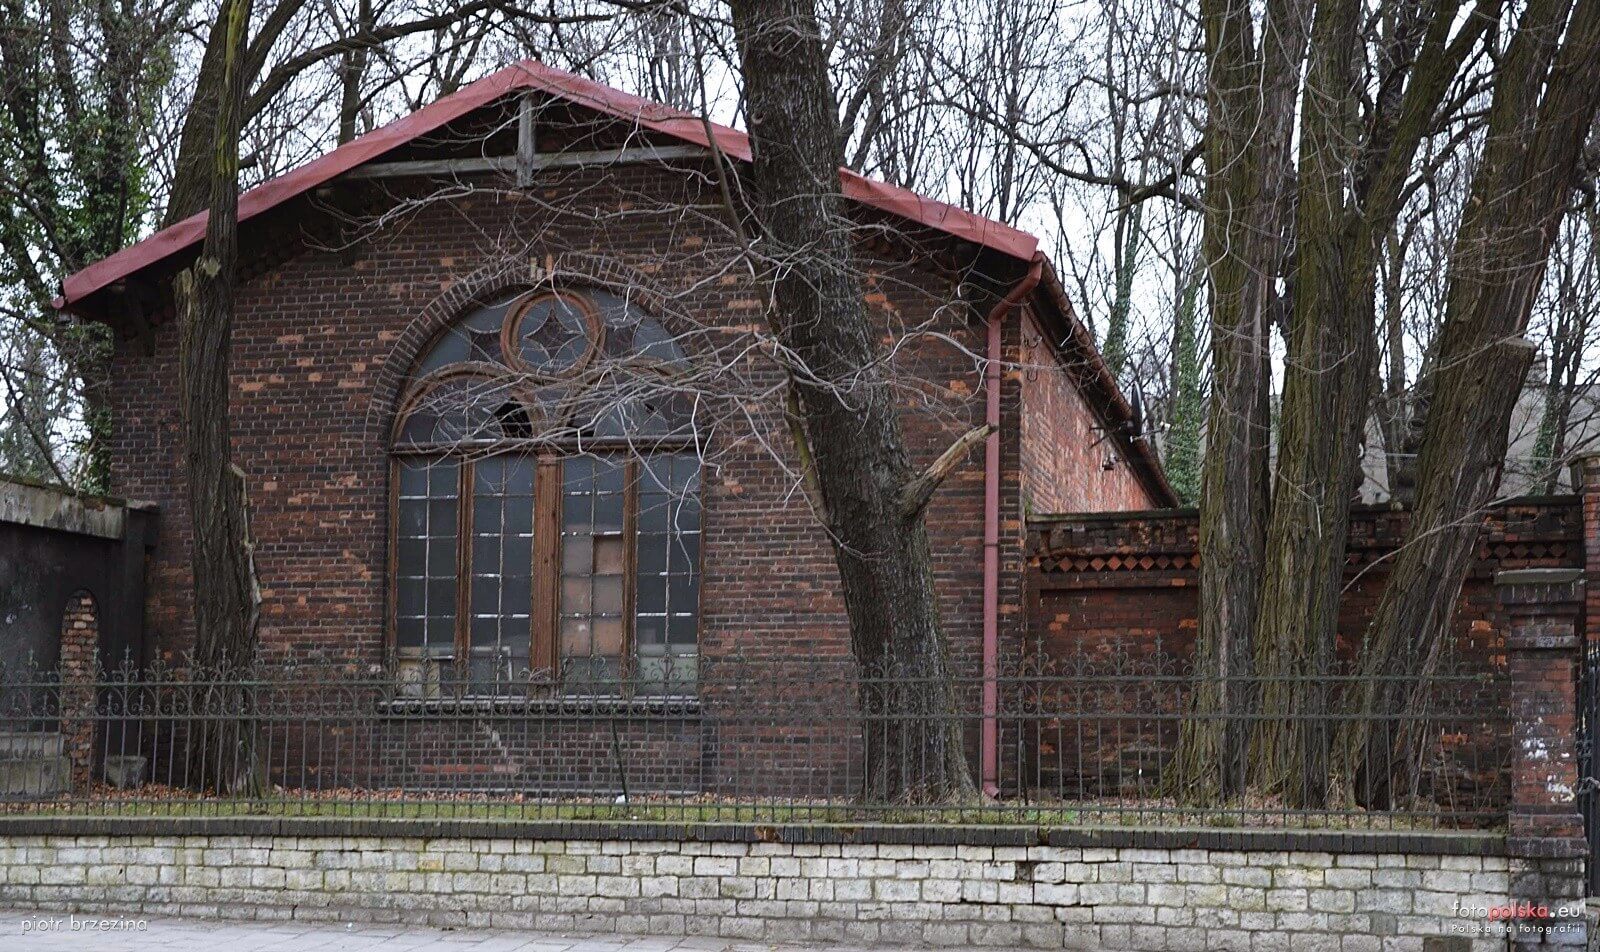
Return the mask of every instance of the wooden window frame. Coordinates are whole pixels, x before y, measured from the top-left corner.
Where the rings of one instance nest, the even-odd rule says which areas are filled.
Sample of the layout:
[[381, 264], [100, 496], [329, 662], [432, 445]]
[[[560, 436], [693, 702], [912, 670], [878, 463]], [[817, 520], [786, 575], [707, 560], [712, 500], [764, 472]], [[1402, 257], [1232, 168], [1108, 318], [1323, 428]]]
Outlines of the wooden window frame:
[[[695, 437], [647, 438], [651, 453], [639, 453], [640, 436], [589, 438], [552, 445], [514, 437], [502, 428], [494, 437], [447, 445], [405, 444], [399, 439], [411, 415], [430, 393], [458, 378], [473, 377], [492, 383], [510, 372], [549, 382], [579, 377], [607, 347], [608, 329], [597, 303], [579, 290], [561, 287], [530, 289], [505, 300], [499, 340], [499, 363], [469, 359], [435, 368], [410, 382], [390, 435], [390, 488], [384, 644], [390, 656], [399, 656], [398, 574], [400, 471], [406, 461], [452, 460], [457, 466], [456, 580], [452, 664], [471, 665], [472, 610], [476, 461], [505, 454], [520, 454], [534, 463], [528, 666], [544, 683], [562, 681], [561, 619], [564, 482], [564, 461], [577, 456], [605, 456], [621, 462], [624, 468], [623, 512], [622, 631], [618, 677], [627, 686], [638, 670], [638, 513], [642, 459], [653, 454], [699, 454]], [[549, 300], [576, 309], [586, 330], [587, 347], [569, 366], [552, 369], [530, 365], [521, 355], [521, 332], [529, 311]], [[546, 421], [549, 411], [519, 386], [508, 387], [508, 398], [520, 405], [530, 424]], [[699, 531], [701, 541], [692, 571], [703, 580], [705, 511], [702, 503]], [[699, 584], [696, 605], [696, 651], [704, 586]], [[437, 339], [423, 350], [424, 357], [436, 347]], [[430, 644], [424, 631], [424, 655]]]
[[[637, 668], [638, 508], [642, 458], [622, 441], [609, 441], [605, 444], [524, 454], [534, 459], [533, 528], [529, 617], [529, 667], [535, 683], [561, 683], [560, 622], [564, 461], [586, 455], [620, 456], [624, 467], [623, 522], [623, 641], [619, 663], [619, 682], [628, 686]], [[513, 445], [468, 456], [421, 448], [391, 452], [385, 645], [390, 655], [398, 654], [398, 598], [399, 488], [401, 468], [407, 460], [428, 461], [453, 458], [457, 465], [456, 607], [452, 664], [471, 663], [471, 606], [475, 465], [478, 458], [523, 452]], [[704, 588], [705, 510], [702, 500], [694, 574], [698, 579], [696, 606], [697, 654]], [[696, 446], [673, 441], [652, 450], [664, 454], [695, 453]]]

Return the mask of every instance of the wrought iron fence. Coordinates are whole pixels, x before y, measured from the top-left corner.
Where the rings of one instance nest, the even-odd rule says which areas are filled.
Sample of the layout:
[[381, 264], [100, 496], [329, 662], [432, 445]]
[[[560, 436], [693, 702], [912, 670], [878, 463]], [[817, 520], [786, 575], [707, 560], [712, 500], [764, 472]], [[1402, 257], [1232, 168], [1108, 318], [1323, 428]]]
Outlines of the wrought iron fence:
[[[1343, 674], [1277, 685], [1307, 699], [1285, 718], [1305, 736], [1331, 738], [1350, 723], [1366, 727], [1390, 785], [1386, 799], [1322, 797], [1325, 777], [1306, 775], [1290, 786], [1203, 803], [1176, 794], [1174, 759], [1184, 724], [1226, 724], [1247, 738], [1269, 724], [1251, 709], [1221, 711], [1196, 721], [1190, 708], [1196, 675], [1147, 644], [1003, 665], [987, 709], [983, 678], [960, 674], [944, 684], [878, 672], [864, 675], [849, 658], [705, 657], [681, 677], [653, 670], [649, 681], [570, 681], [488, 665], [458, 675], [450, 667], [275, 659], [237, 673], [178, 666], [77, 675], [50, 671], [0, 671], [0, 811], [134, 814], [270, 814], [745, 822], [911, 822], [1325, 827], [1372, 829], [1481, 828], [1502, 824], [1509, 796], [1510, 718], [1505, 677], [1491, 666], [1456, 668], [1401, 686], [1421, 700], [1394, 716], [1346, 713], [1342, 704], [1355, 682]], [[917, 779], [938, 775], [945, 746], [985, 795], [917, 785]], [[992, 754], [985, 758], [984, 725], [992, 724]], [[1244, 681], [1250, 697], [1264, 685]]]

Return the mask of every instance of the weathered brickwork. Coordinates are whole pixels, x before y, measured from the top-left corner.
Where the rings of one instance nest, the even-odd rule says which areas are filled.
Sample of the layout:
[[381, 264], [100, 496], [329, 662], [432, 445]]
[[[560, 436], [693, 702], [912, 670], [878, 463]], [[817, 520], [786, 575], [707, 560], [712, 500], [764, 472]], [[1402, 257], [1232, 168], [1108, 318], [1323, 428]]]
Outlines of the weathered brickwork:
[[1576, 619], [1581, 606], [1580, 571], [1575, 570], [1530, 570], [1503, 572], [1495, 577], [1501, 601], [1508, 615], [1506, 642], [1518, 756], [1513, 765], [1514, 806], [1510, 817], [1513, 842], [1527, 838], [1582, 850], [1583, 823], [1575, 805], [1579, 776], [1575, 661], [1579, 660]]
[[1586, 640], [1590, 645], [1600, 641], [1600, 452], [1592, 452], [1581, 457], [1572, 464], [1573, 481], [1580, 489], [1583, 501], [1581, 515], [1584, 540], [1593, 540], [1585, 546], [1583, 567], [1586, 581], [1585, 617], [1597, 621], [1586, 628]]
[[[1580, 771], [1576, 663], [1581, 659], [1578, 620], [1583, 604], [1582, 572], [1578, 569], [1535, 569], [1498, 573], [1494, 582], [1507, 619], [1505, 640], [1515, 732], [1511, 770], [1512, 796], [1508, 817], [1508, 854], [1522, 861], [1522, 872], [1512, 880], [1513, 897], [1536, 906], [1554, 907], [1576, 903], [1586, 894], [1583, 861], [1589, 852], [1577, 799]], [[1569, 920], [1567, 929], [1548, 933], [1534, 932], [1518, 940], [1517, 949], [1580, 946], [1581, 923]]]
[[1020, 368], [1022, 398], [1021, 445], [1024, 507], [1029, 514], [1147, 510], [1157, 501], [1135, 476], [1112, 434], [1118, 424], [1097, 413], [1061, 363], [1035, 317], [1030, 313], [1023, 317]]
[[0, 902], [20, 908], [255, 918], [359, 919], [440, 925], [720, 936], [753, 940], [923, 943], [952, 947], [1017, 946], [1102, 952], [1258, 952], [1283, 949], [1338, 952], [1484, 952], [1505, 949], [1505, 937], [1472, 910], [1504, 908], [1519, 864], [1501, 855], [1034, 846], [822, 844], [463, 838], [246, 836], [60, 836], [11, 836], [0, 841]]
[[[643, 165], [561, 172], [523, 201], [492, 190], [429, 204], [358, 237], [304, 233], [319, 221], [302, 203], [249, 233], [256, 272], [241, 284], [234, 335], [232, 420], [236, 458], [247, 473], [263, 598], [262, 638], [267, 646], [377, 657], [384, 640], [389, 478], [387, 444], [400, 383], [426, 341], [477, 297], [528, 282], [531, 270], [578, 285], [623, 286], [670, 322], [704, 329], [705, 347], [742, 346], [761, 323], [762, 292], [741, 268], [728, 268], [734, 252], [716, 220], [691, 211], [708, 201], [689, 172]], [[794, 481], [768, 450], [787, 452], [788, 438], [770, 397], [745, 406], [756, 425], [721, 425], [706, 452], [701, 645], [705, 655], [729, 651], [839, 655], [847, 643], [832, 554]], [[869, 300], [887, 327], [919, 329], [896, 357], [919, 393], [907, 388], [905, 430], [916, 461], [925, 464], [984, 417], [975, 353], [983, 352], [985, 301], [962, 302], [956, 286], [967, 274], [924, 247], [926, 236], [913, 236], [870, 249]], [[112, 388], [114, 484], [118, 492], [159, 503], [164, 531], [151, 563], [149, 620], [159, 652], [173, 653], [190, 645], [188, 526], [177, 399], [176, 326], [166, 318], [145, 341], [124, 339], [116, 355]], [[975, 671], [981, 612], [982, 454], [972, 453], [940, 490], [929, 512], [941, 612], [960, 664]], [[1001, 604], [1011, 607], [1004, 633], [1017, 637], [1023, 568], [1018, 374], [1011, 373], [1003, 391], [1002, 481], [1003, 533]], [[1138, 484], [1127, 470], [1102, 473], [1073, 490], [1076, 504], [1097, 509], [1126, 507]], [[735, 367], [740, 393], [782, 393], [771, 362], [750, 361]], [[1049, 408], [1029, 415], [1028, 439], [1049, 440]], [[1006, 327], [1007, 361], [1015, 361], [1020, 334], [1015, 316]], [[1068, 444], [1085, 428], [1063, 418]], [[1059, 366], [1044, 376], [1066, 380]]]
[[[1129, 651], [1187, 658], [1193, 645], [1198, 578], [1197, 517], [1193, 510], [1039, 518], [1031, 521], [1028, 546], [1030, 570], [1029, 643], [1047, 652], [1096, 651], [1114, 642]], [[1484, 658], [1503, 655], [1503, 627], [1493, 583], [1495, 572], [1531, 568], [1576, 568], [1584, 566], [1583, 504], [1577, 496], [1516, 502], [1491, 510], [1457, 611], [1455, 646], [1458, 656]], [[1339, 629], [1339, 654], [1349, 657], [1382, 593], [1392, 555], [1405, 536], [1408, 513], [1365, 505], [1353, 512]]]
[[[1193, 654], [1198, 589], [1197, 518], [1192, 510], [1036, 518], [1030, 522], [1030, 566], [1027, 647], [1044, 664], [1099, 659], [1125, 664], [1130, 671], [1184, 671]], [[1490, 815], [1502, 814], [1511, 796], [1511, 757], [1515, 746], [1504, 718], [1521, 718], [1511, 687], [1524, 678], [1508, 661], [1508, 618], [1494, 579], [1499, 572], [1543, 569], [1572, 571], [1583, 564], [1585, 548], [1578, 496], [1517, 501], [1490, 511], [1454, 620], [1455, 633], [1445, 663], [1450, 669], [1490, 675], [1470, 688], [1454, 686], [1437, 699], [1432, 713], [1450, 726], [1453, 739], [1423, 780], [1442, 784], [1436, 795]], [[1159, 682], [1139, 682], [1091, 700], [1090, 708], [1165, 712], [1166, 720], [1118, 745], [1066, 735], [1025, 751], [1020, 785], [1110, 795], [1152, 783], [1176, 744], [1183, 699]], [[1392, 554], [1405, 536], [1409, 514], [1381, 507], [1359, 507], [1352, 517], [1339, 629], [1338, 657], [1349, 661], [1383, 590]], [[1523, 661], [1544, 671], [1564, 672], [1570, 686], [1572, 650], [1558, 656]], [[1570, 628], [1576, 604], [1562, 610]], [[1538, 597], [1528, 610], [1545, 611]]]
[[98, 611], [94, 597], [85, 591], [70, 596], [62, 618], [59, 661], [61, 730], [65, 753], [71, 765], [71, 780], [74, 789], [84, 789], [89, 782], [94, 765], [95, 731], [95, 699], [93, 683], [100, 676]]

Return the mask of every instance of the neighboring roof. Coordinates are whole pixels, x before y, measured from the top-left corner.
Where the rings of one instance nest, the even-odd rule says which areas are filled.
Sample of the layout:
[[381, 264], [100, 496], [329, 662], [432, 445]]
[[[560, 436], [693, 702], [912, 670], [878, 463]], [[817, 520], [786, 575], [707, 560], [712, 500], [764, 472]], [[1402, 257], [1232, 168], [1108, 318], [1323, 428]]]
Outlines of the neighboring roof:
[[[511, 93], [523, 90], [541, 91], [690, 144], [710, 148], [706, 123], [698, 116], [656, 103], [531, 60], [507, 67], [398, 120], [343, 145], [306, 164], [242, 193], [238, 210], [240, 222], [255, 217]], [[1035, 236], [968, 211], [841, 168], [842, 190], [847, 198], [1027, 262], [1039, 245]], [[90, 295], [145, 268], [201, 243], [208, 213], [201, 211], [69, 276], [54, 306], [65, 310]], [[752, 156], [747, 134], [712, 123], [709, 128], [721, 153], [748, 162]]]

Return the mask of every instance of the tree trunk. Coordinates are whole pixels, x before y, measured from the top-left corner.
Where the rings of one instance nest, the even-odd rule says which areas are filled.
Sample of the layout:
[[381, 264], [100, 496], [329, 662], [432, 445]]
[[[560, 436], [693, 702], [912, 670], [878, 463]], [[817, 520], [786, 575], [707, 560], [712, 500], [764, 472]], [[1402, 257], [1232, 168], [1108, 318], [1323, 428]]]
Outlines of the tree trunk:
[[[342, 55], [339, 73], [341, 94], [339, 113], [338, 143], [343, 144], [353, 141], [356, 137], [363, 102], [362, 85], [366, 72], [370, 51], [366, 46]], [[358, 34], [370, 32], [375, 26], [371, 0], [359, 0], [353, 32]]]
[[1506, 450], [1509, 417], [1535, 349], [1528, 341], [1517, 338], [1480, 349], [1441, 368], [1419, 468], [1418, 500], [1408, 534], [1367, 635], [1368, 640], [1346, 704], [1355, 720], [1344, 722], [1337, 736], [1330, 770], [1338, 801], [1385, 809], [1404, 801], [1415, 781], [1411, 767], [1422, 707], [1428, 700], [1425, 681], [1437, 668], [1482, 523], [1484, 505], [1492, 498]]
[[1268, 503], [1269, 393], [1268, 360], [1270, 309], [1275, 306], [1274, 280], [1282, 273], [1295, 93], [1306, 41], [1310, 4], [1304, 0], [1275, 0], [1268, 5], [1261, 52], [1256, 53], [1251, 5], [1243, 0], [1202, 0], [1202, 13], [1208, 64], [1204, 252], [1209, 282], [1212, 378], [1200, 496], [1200, 597], [1193, 694], [1167, 781], [1169, 793], [1188, 802], [1212, 802], [1241, 793], [1246, 774], [1247, 715], [1250, 709], [1251, 636], [1255, 629]]
[[1440, 660], [1486, 507], [1498, 486], [1512, 409], [1535, 350], [1522, 338], [1566, 201], [1577, 177], [1583, 144], [1600, 108], [1600, 4], [1567, 0], [1533, 0], [1527, 7], [1500, 67], [1490, 111], [1488, 134], [1452, 254], [1445, 314], [1418, 468], [1418, 496], [1410, 527], [1368, 631], [1332, 757], [1333, 780], [1356, 802], [1385, 809], [1410, 795], [1413, 778], [1407, 767], [1429, 678]]
[[229, 411], [231, 334], [237, 261], [237, 188], [239, 113], [244, 52], [250, 14], [250, 0], [229, 0], [221, 14], [226, 41], [211, 152], [208, 225], [200, 256], [174, 283], [180, 323], [180, 373], [192, 533], [191, 554], [196, 631], [195, 670], [204, 685], [196, 702], [205, 716], [191, 738], [190, 777], [198, 786], [226, 794], [254, 794], [262, 784], [251, 721], [249, 679], [256, 646], [259, 596], [254, 577], [243, 472], [232, 463]]
[[1114, 379], [1121, 380], [1129, 358], [1129, 324], [1132, 308], [1133, 285], [1143, 236], [1142, 227], [1143, 203], [1133, 205], [1118, 214], [1116, 232], [1123, 237], [1117, 244], [1115, 267], [1115, 293], [1102, 346], [1103, 357]]
[[734, 32], [739, 45], [753, 154], [752, 187], [772, 291], [770, 320], [780, 343], [795, 357], [794, 387], [839, 572], [861, 684], [867, 755], [864, 796], [874, 802], [949, 802], [975, 799], [938, 613], [922, 505], [906, 506], [903, 494], [914, 479], [893, 394], [882, 366], [852, 255], [852, 231], [840, 195], [837, 111], [812, 0], [738, 0], [732, 5]]
[[220, 113], [222, 90], [229, 78], [225, 75], [234, 57], [229, 30], [229, 20], [225, 8], [211, 25], [189, 107], [180, 131], [178, 149], [174, 162], [173, 177], [161, 226], [167, 227], [206, 208], [213, 191], [216, 134], [226, 117]]
[[1288, 328], [1277, 458], [1253, 658], [1260, 692], [1249, 757], [1251, 789], [1299, 807], [1322, 802], [1328, 697], [1325, 678], [1332, 660], [1351, 498], [1356, 488], [1357, 449], [1366, 418], [1374, 342], [1375, 255], [1362, 219], [1348, 208], [1344, 193], [1350, 152], [1343, 144], [1353, 126], [1360, 90], [1354, 74], [1361, 6], [1357, 0], [1326, 0], [1318, 5], [1302, 107], [1292, 317]]
[[1195, 273], [1187, 277], [1178, 297], [1173, 333], [1173, 363], [1169, 423], [1163, 463], [1175, 492], [1183, 504], [1192, 505], [1199, 497], [1201, 426], [1205, 410], [1197, 327], [1200, 284], [1204, 277], [1194, 268]]
[[1325, 0], [1317, 6], [1301, 108], [1293, 270], [1277, 460], [1253, 659], [1260, 692], [1250, 755], [1252, 790], [1298, 807], [1318, 807], [1325, 803], [1332, 673], [1350, 510], [1361, 476], [1359, 449], [1369, 419], [1376, 358], [1376, 297], [1381, 246], [1395, 226], [1413, 160], [1444, 96], [1484, 27], [1476, 20], [1453, 34], [1456, 2], [1397, 4], [1395, 24], [1380, 46], [1378, 96], [1363, 122], [1366, 82], [1358, 70], [1364, 22], [1360, 0]]

